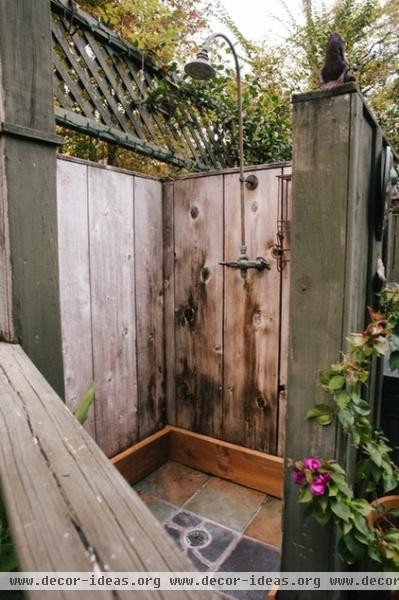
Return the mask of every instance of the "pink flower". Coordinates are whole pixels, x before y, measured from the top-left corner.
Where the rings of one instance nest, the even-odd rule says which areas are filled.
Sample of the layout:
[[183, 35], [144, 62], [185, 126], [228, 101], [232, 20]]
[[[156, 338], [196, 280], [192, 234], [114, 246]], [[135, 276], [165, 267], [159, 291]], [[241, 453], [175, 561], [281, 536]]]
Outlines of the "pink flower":
[[299, 470], [294, 468], [291, 472], [291, 476], [293, 480], [296, 485], [300, 486], [304, 485], [306, 481], [305, 474]]
[[312, 484], [311, 482], [310, 489], [311, 493], [315, 496], [320, 496], [325, 494], [327, 485], [331, 478], [330, 477], [328, 473], [324, 473], [319, 475], [314, 478]]
[[311, 471], [317, 471], [321, 466], [321, 461], [319, 458], [313, 457], [307, 457], [309, 458], [304, 458], [303, 463], [305, 468], [309, 469]]

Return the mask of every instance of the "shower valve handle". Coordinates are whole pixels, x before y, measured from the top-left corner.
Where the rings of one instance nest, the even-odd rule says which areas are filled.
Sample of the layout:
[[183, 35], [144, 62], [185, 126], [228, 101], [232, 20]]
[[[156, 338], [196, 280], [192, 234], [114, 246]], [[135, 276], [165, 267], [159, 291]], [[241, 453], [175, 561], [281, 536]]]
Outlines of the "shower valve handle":
[[225, 261], [219, 262], [220, 265], [232, 268], [240, 269], [240, 270], [245, 272], [249, 269], [253, 268], [259, 271], [262, 271], [266, 269], [270, 271], [271, 267], [269, 263], [266, 259], [262, 257], [258, 257], [254, 260], [248, 260], [245, 256], [235, 261]]

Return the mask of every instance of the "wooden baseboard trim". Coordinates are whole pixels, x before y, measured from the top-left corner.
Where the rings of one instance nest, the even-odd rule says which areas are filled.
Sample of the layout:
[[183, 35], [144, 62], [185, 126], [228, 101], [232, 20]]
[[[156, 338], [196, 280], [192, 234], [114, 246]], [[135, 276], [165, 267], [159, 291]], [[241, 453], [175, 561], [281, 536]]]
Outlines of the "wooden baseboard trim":
[[170, 438], [169, 459], [210, 474], [259, 491], [278, 498], [282, 498], [283, 482], [283, 459], [203, 435], [169, 426]]
[[168, 425], [164, 429], [112, 458], [113, 463], [121, 473], [132, 485], [156, 469], [169, 459], [206, 473], [234, 482], [278, 498], [282, 498], [283, 488], [283, 459], [203, 435]]
[[136, 483], [164, 464], [169, 458], [169, 431], [165, 428], [160, 431], [152, 435], [122, 452], [114, 456], [111, 461], [127, 481], [132, 485]]

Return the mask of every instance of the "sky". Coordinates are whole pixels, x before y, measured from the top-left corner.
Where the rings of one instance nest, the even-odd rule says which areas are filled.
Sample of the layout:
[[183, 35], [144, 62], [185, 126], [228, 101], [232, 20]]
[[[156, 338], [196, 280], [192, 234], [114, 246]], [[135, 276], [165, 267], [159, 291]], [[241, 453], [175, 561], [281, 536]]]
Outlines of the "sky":
[[[289, 28], [285, 23], [289, 23], [289, 17], [286, 9], [280, 0], [221, 0], [221, 2], [234, 20], [241, 31], [248, 39], [256, 41], [266, 40], [273, 44], [281, 42], [286, 38], [289, 32]], [[303, 0], [287, 0], [284, 2], [294, 16], [300, 18], [302, 11]], [[334, 0], [325, 0], [324, 4], [328, 7], [334, 3]], [[321, 0], [314, 0], [313, 4], [316, 7], [320, 4]], [[222, 25], [218, 24], [220, 30], [226, 32]]]

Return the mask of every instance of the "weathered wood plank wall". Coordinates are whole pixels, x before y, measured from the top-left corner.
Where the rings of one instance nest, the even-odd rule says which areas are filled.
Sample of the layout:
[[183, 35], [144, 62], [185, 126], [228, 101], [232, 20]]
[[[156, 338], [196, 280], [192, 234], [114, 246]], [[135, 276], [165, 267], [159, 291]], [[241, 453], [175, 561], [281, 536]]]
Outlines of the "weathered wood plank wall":
[[219, 261], [238, 258], [240, 243], [239, 181], [237, 173], [225, 173], [186, 178], [167, 185], [164, 205], [165, 247], [165, 305], [168, 423], [272, 454], [282, 451], [282, 443], [278, 441], [284, 430], [284, 397], [280, 395], [281, 411], [279, 405], [279, 377], [284, 377], [285, 359], [280, 360], [280, 350], [286, 351], [280, 340], [282, 291], [286, 289], [289, 262], [284, 273], [279, 272], [273, 251], [276, 241], [281, 193], [278, 178], [290, 172], [289, 166], [272, 166], [254, 170], [259, 180], [258, 189], [246, 193], [246, 231], [249, 257], [263, 256], [271, 262], [271, 271], [260, 273], [251, 269], [244, 280], [238, 270], [220, 267]]
[[175, 369], [177, 420], [180, 427], [217, 437], [222, 436], [222, 412], [223, 292], [223, 272], [217, 261], [223, 260], [223, 175], [210, 178], [187, 179], [175, 184], [174, 220], [175, 224]]
[[[291, 286], [290, 292], [288, 394], [285, 457], [296, 460], [311, 455], [336, 459], [348, 470], [350, 478], [353, 471], [353, 453], [335, 425], [324, 429], [303, 419], [312, 404], [329, 401], [318, 382], [318, 372], [337, 360], [341, 351], [346, 349], [346, 338], [350, 332], [360, 330], [365, 326], [367, 304], [373, 296], [372, 282], [376, 271], [376, 243], [372, 215], [377, 203], [381, 202], [378, 186], [374, 186], [375, 174], [380, 167], [382, 137], [356, 86], [349, 83], [336, 89], [300, 95], [294, 98], [294, 137]], [[336, 550], [336, 538], [333, 526], [321, 527], [306, 517], [297, 500], [297, 490], [286, 474], [282, 570], [322, 571], [335, 570], [341, 566]], [[307, 598], [307, 592], [282, 592], [282, 598]], [[314, 592], [315, 598], [342, 598], [345, 594]]]
[[161, 428], [166, 420], [163, 385], [164, 375], [164, 358], [162, 226], [162, 187], [159, 181], [64, 159], [58, 159], [58, 219], [62, 336], [65, 376], [66, 403], [72, 410], [92, 381], [96, 384], [95, 402], [87, 427], [107, 455], [113, 455]]

